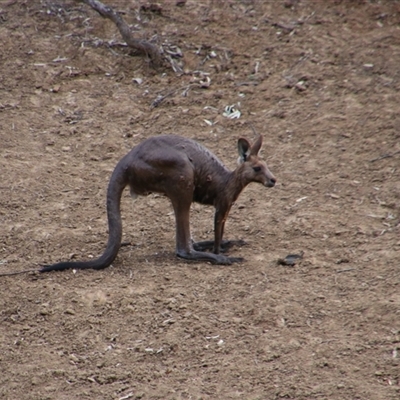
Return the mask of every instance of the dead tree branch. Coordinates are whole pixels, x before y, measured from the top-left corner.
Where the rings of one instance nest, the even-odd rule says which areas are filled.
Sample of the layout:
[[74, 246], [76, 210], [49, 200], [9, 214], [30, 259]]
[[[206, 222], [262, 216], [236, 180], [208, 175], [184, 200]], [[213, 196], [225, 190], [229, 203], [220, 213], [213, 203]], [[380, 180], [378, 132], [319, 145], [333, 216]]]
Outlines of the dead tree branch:
[[159, 68], [162, 64], [162, 57], [158, 48], [154, 45], [144, 40], [135, 39], [132, 34], [129, 26], [124, 20], [119, 13], [109, 6], [106, 5], [97, 0], [78, 0], [79, 2], [83, 2], [91, 7], [98, 12], [101, 16], [109, 19], [115, 23], [120, 32], [123, 39], [127, 44], [130, 47], [134, 49], [140, 53], [145, 55], [149, 58], [151, 63], [154, 68]]

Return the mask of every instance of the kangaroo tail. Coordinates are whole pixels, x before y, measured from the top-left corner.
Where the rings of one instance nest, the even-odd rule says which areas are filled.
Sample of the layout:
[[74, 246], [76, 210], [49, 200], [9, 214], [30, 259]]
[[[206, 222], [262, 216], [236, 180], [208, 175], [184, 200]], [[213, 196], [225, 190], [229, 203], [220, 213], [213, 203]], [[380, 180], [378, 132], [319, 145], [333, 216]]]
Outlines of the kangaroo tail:
[[108, 242], [104, 252], [98, 259], [87, 261], [65, 262], [61, 262], [49, 265], [43, 265], [39, 272], [59, 271], [69, 269], [93, 269], [98, 270], [106, 268], [114, 261], [120, 248], [122, 236], [122, 227], [120, 207], [121, 196], [124, 189], [128, 183], [128, 179], [125, 168], [121, 160], [117, 165], [112, 175], [108, 186], [107, 195], [107, 210], [109, 233]]

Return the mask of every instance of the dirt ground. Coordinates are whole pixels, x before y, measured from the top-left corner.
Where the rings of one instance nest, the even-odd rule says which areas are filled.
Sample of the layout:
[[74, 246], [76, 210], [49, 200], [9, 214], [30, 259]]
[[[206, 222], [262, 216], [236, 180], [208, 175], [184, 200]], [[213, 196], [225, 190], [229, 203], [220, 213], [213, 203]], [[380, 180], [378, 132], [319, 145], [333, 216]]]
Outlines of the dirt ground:
[[[142, 7], [135, 1], [109, 1], [131, 25], [136, 36], [180, 47], [185, 75], [177, 75], [170, 69], [153, 70], [143, 58], [129, 54], [115, 25], [85, 5], [69, 0], [2, 0], [0, 6], [0, 227], [0, 273], [19, 271], [62, 260], [94, 258], [102, 253], [107, 237], [105, 194], [110, 174], [119, 159], [144, 138], [163, 133], [175, 133], [198, 140], [232, 168], [236, 166], [238, 137], [254, 138], [249, 122], [264, 136], [263, 156], [279, 182], [272, 190], [252, 183], [233, 206], [226, 228], [226, 238], [243, 239], [248, 244], [229, 253], [246, 258], [244, 263], [227, 266], [183, 262], [175, 257], [175, 224], [169, 200], [156, 195], [140, 198], [133, 205], [127, 190], [122, 197], [124, 245], [112, 267], [102, 271], [68, 271], [45, 274], [30, 273], [0, 277], [0, 398], [5, 399], [383, 399], [400, 399], [400, 1], [311, 1], [202, 1], [190, 0], [178, 7], [175, 1], [158, 1], [159, 8]], [[213, 208], [193, 204], [191, 222], [194, 239], [213, 238]], [[304, 259], [294, 267], [279, 265], [277, 259], [304, 251]], [[230, 104], [242, 111], [239, 119], [225, 118], [222, 112]], [[208, 88], [198, 84], [208, 76], [211, 82]]]

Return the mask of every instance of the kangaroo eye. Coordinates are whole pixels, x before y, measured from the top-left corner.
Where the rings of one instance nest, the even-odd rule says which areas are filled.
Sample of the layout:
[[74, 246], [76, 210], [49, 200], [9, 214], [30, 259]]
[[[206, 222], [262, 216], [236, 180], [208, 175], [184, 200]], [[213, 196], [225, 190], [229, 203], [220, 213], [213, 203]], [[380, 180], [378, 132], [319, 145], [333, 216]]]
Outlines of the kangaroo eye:
[[253, 167], [253, 170], [256, 172], [260, 172], [261, 171], [261, 167]]

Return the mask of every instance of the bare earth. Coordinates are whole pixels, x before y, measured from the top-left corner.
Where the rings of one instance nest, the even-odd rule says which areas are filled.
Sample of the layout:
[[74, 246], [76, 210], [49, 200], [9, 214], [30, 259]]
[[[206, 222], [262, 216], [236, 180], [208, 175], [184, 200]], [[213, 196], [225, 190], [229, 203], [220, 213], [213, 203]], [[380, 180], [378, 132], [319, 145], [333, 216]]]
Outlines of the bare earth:
[[[246, 240], [247, 245], [230, 251], [230, 255], [245, 258], [245, 263], [222, 267], [203, 263], [188, 263], [174, 257], [175, 227], [171, 204], [163, 196], [151, 195], [132, 203], [127, 190], [122, 198], [125, 243], [112, 267], [102, 271], [69, 271], [45, 274], [30, 273], [0, 277], [0, 398], [5, 399], [385, 399], [400, 399], [400, 2], [395, 0], [369, 1], [250, 1], [189, 1], [179, 8], [174, 1], [159, 1], [161, 13], [141, 9], [135, 1], [109, 1], [132, 26], [136, 36], [178, 46], [183, 51], [185, 75], [179, 76], [169, 69], [154, 71], [142, 57], [131, 56], [126, 47], [106, 44], [122, 42], [116, 26], [85, 5], [71, 1], [2, 0], [0, 6], [0, 273], [19, 271], [62, 260], [91, 258], [102, 254], [107, 238], [105, 196], [109, 175], [120, 158], [144, 138], [163, 133], [176, 133], [202, 142], [231, 168], [236, 166], [238, 137], [254, 138], [249, 122], [264, 135], [263, 156], [279, 182], [273, 190], [250, 184], [233, 207], [226, 228], [226, 238]], [[193, 204], [191, 220], [194, 239], [213, 238], [213, 208]], [[293, 267], [278, 265], [278, 259], [304, 250], [304, 259]], [[239, 120], [223, 117], [225, 106], [235, 104], [242, 111]], [[200, 88], [201, 72], [209, 74], [210, 87]], [[167, 94], [154, 108], [151, 103]]]

